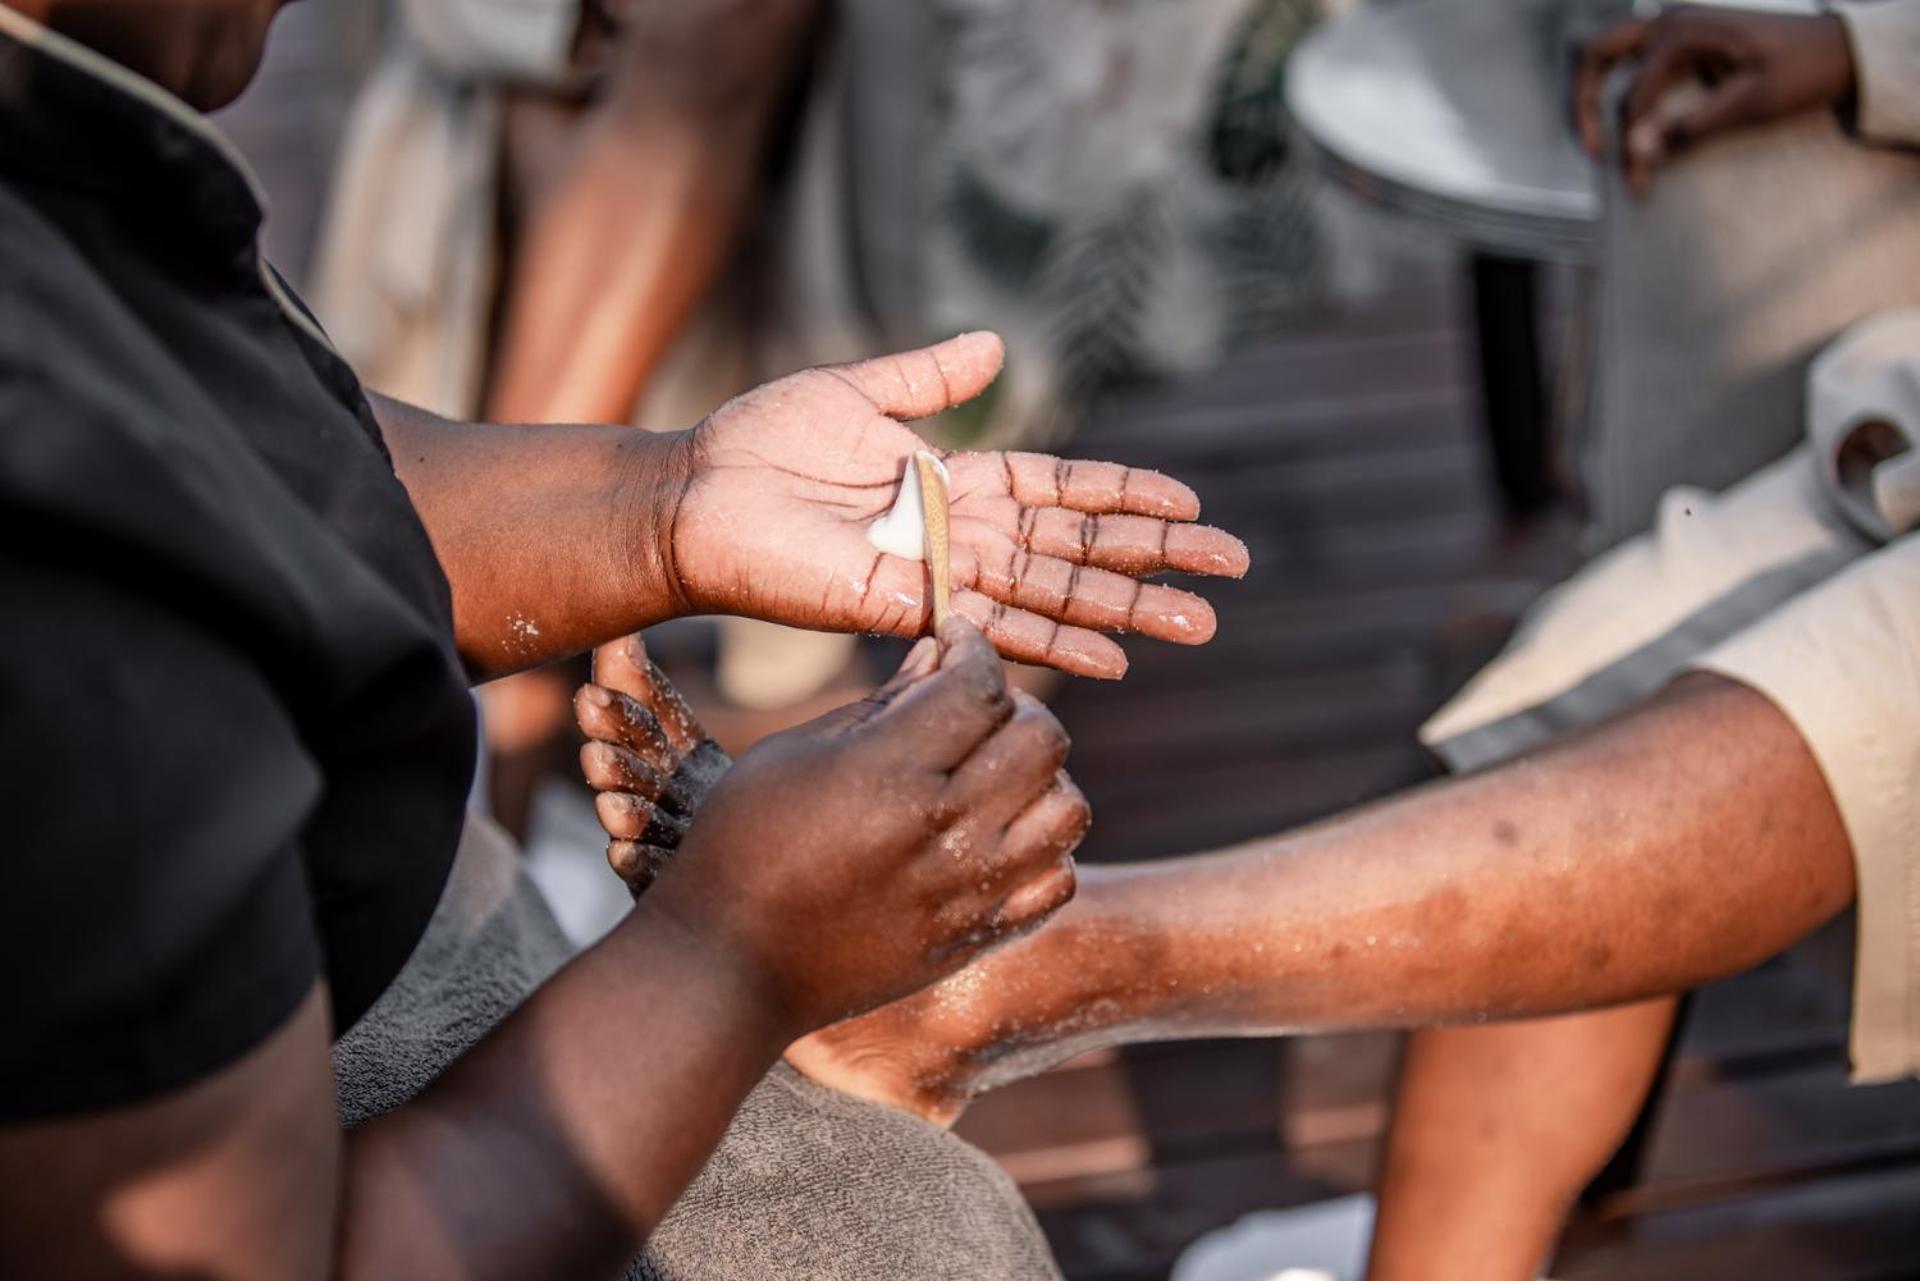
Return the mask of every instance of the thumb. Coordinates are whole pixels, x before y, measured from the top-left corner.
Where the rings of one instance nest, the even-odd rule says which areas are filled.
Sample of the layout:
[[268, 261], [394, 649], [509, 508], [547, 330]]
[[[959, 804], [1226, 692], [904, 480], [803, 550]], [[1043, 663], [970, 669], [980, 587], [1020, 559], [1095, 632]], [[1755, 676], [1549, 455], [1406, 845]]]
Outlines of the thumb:
[[909, 687], [937, 671], [941, 662], [941, 651], [935, 639], [927, 636], [914, 645], [895, 674], [883, 685], [861, 700], [830, 711], [813, 722], [814, 728], [828, 734], [844, 733], [858, 727], [881, 712]]
[[862, 725], [875, 747], [894, 755], [906, 752], [942, 769], [952, 770], [1015, 712], [1016, 704], [1005, 678], [1004, 665], [990, 643], [974, 624], [956, 615], [940, 630], [937, 671], [909, 682]]
[[902, 420], [924, 418], [965, 403], [983, 392], [997, 377], [1004, 362], [1004, 345], [997, 334], [976, 331], [918, 350], [888, 355], [837, 367], [834, 371], [866, 396], [881, 413]]
[[1748, 107], [1757, 88], [1757, 79], [1751, 72], [1732, 76], [1709, 89], [1697, 81], [1685, 81], [1669, 90], [1627, 129], [1624, 145], [1629, 173], [1643, 190], [1653, 170], [1665, 164], [1677, 153], [1710, 136], [1730, 130], [1748, 118]]
[[1653, 115], [1659, 125], [1665, 149], [1669, 155], [1717, 133], [1725, 132], [1747, 121], [1752, 114], [1749, 109], [1760, 89], [1760, 76], [1750, 71], [1731, 76], [1708, 88], [1696, 82], [1678, 88], [1659, 103]]

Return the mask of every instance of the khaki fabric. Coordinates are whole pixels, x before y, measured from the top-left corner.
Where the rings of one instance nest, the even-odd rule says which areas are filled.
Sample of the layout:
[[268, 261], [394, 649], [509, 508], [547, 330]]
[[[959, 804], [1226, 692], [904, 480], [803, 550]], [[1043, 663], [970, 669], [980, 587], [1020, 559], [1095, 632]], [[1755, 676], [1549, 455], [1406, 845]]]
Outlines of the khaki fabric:
[[1872, 555], [1706, 654], [1694, 666], [1739, 680], [1766, 695], [1790, 717], [1820, 763], [1849, 833], [1856, 860], [1858, 917], [1851, 1045], [1855, 1079], [1867, 1082], [1920, 1074], [1920, 537], [1909, 536]]

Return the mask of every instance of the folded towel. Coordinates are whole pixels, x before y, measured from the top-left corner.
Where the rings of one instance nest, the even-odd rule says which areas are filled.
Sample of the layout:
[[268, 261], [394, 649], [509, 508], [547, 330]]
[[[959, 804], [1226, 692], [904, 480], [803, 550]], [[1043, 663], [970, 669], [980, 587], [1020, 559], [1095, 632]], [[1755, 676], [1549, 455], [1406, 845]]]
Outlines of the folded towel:
[[[1059, 1276], [1031, 1213], [1010, 1181], [984, 1153], [920, 1119], [830, 1091], [781, 1066], [749, 1096], [715, 1154], [627, 1273], [638, 1281], [866, 1281], [907, 1277], [928, 1281], [1051, 1281]], [[342, 1120], [354, 1125], [406, 1101], [499, 1021], [570, 956], [570, 948], [505, 834], [487, 819], [471, 817], [447, 889], [422, 942], [393, 986], [334, 1048]]]

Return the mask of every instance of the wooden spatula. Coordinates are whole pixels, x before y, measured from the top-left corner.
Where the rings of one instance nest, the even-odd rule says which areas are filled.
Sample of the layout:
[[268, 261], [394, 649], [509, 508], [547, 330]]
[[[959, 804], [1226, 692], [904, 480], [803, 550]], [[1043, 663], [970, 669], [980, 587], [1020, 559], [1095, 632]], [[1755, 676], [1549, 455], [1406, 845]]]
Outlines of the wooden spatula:
[[951, 613], [951, 581], [949, 499], [944, 475], [934, 455], [923, 450], [913, 455], [921, 489], [925, 539], [925, 549], [932, 584], [934, 629], [937, 633]]

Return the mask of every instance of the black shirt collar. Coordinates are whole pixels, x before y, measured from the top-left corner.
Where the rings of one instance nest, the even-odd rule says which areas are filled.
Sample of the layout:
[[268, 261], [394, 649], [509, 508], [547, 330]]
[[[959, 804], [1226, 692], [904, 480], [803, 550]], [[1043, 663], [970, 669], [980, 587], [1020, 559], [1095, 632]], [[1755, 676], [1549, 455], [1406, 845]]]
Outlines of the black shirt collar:
[[260, 186], [231, 143], [204, 116], [155, 83], [0, 3], [0, 177], [13, 174], [118, 201], [132, 217], [158, 220], [221, 257], [253, 253], [265, 210]]

